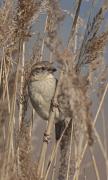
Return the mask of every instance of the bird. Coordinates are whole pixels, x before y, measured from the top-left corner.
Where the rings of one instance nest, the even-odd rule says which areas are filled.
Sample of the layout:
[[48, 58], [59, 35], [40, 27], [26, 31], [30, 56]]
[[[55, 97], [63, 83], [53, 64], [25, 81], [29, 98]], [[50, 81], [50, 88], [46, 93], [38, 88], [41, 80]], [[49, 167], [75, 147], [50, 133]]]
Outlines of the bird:
[[[33, 107], [40, 117], [44, 120], [48, 120], [50, 111], [50, 109], [53, 97], [54, 97], [55, 90], [57, 85], [57, 80], [54, 75], [54, 72], [58, 70], [54, 67], [53, 68], [53, 64], [47, 61], [39, 61], [41, 62], [36, 62], [36, 63], [32, 65], [29, 79], [28, 88], [28, 92], [30, 99], [31, 103]], [[61, 132], [62, 130], [60, 121], [59, 121], [55, 123], [55, 135], [57, 141], [60, 137]], [[59, 113], [57, 109], [56, 118], [56, 120]]]

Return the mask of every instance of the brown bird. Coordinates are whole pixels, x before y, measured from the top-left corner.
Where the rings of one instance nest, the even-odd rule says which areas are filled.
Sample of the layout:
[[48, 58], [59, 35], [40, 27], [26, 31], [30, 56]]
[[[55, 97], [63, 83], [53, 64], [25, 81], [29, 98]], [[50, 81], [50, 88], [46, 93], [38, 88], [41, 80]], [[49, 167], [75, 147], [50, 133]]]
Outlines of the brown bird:
[[[28, 91], [31, 102], [31, 103], [33, 107], [42, 119], [47, 120], [48, 120], [51, 103], [52, 99], [53, 99], [57, 82], [57, 80], [54, 76], [54, 72], [56, 71], [56, 68], [53, 67], [52, 63], [46, 61], [42, 61], [37, 63], [32, 66], [31, 71], [30, 77], [28, 85]], [[56, 122], [56, 131], [55, 129], [56, 139], [58, 140], [61, 134], [63, 122], [62, 124], [61, 121], [57, 121], [59, 122]], [[58, 118], [59, 114], [58, 110], [56, 113], [56, 119]]]

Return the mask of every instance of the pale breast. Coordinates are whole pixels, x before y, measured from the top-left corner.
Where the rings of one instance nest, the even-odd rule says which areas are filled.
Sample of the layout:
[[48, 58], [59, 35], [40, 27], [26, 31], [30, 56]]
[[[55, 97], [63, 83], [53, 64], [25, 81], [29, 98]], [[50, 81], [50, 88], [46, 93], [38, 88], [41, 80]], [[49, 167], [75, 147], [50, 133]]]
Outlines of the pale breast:
[[50, 106], [52, 98], [53, 98], [55, 90], [56, 83], [56, 79], [52, 76], [54, 75], [49, 75], [49, 76], [44, 79], [45, 80], [30, 82], [29, 85], [28, 89], [31, 102], [34, 108], [40, 116], [44, 119], [48, 119]]

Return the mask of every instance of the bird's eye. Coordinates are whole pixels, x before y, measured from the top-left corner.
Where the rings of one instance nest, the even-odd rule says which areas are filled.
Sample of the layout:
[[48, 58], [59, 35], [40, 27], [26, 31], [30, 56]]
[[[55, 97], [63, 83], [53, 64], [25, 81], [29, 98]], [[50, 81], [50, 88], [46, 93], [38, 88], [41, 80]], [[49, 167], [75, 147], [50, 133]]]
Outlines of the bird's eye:
[[42, 70], [45, 70], [45, 67], [42, 67]]

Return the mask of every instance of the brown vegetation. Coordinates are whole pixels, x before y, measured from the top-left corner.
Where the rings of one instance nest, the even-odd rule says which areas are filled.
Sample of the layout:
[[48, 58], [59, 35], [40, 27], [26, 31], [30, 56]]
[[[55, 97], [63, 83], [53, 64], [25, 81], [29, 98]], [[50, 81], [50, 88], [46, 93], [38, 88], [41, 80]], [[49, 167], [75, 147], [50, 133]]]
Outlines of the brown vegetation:
[[[74, 1], [75, 8], [70, 31], [66, 45], [64, 38], [60, 37], [59, 30], [65, 20], [67, 15], [71, 17], [72, 14], [66, 10], [63, 10], [57, 0], [48, 1], [50, 0], [16, 0], [15, 2], [11, 0], [5, 0], [0, 8], [0, 180], [10, 180], [14, 179], [19, 180], [45, 180], [50, 179], [54, 180], [58, 173], [58, 180], [67, 180], [71, 179], [75, 180], [86, 179], [86, 169], [87, 165], [93, 168], [95, 175], [88, 178], [100, 180], [102, 176], [102, 172], [98, 168], [97, 158], [95, 157], [94, 148], [95, 144], [100, 149], [100, 153], [103, 157], [104, 161], [104, 165], [106, 169], [104, 178], [108, 179], [108, 162], [107, 147], [108, 145], [106, 140], [107, 136], [105, 124], [107, 119], [104, 112], [108, 102], [104, 105], [104, 99], [107, 98], [108, 82], [107, 84], [108, 70], [105, 55], [105, 48], [107, 48], [108, 36], [108, 31], [103, 26], [105, 19], [105, 15], [108, 11], [108, 5], [106, 1], [98, 9], [93, 2], [90, 8], [88, 20], [85, 24], [85, 19], [80, 19], [80, 9], [83, 4], [82, 0]], [[32, 141], [32, 136], [33, 126], [37, 121], [33, 121], [34, 113], [29, 106], [29, 101], [27, 87], [31, 65], [37, 61], [43, 61], [47, 55], [49, 61], [54, 63], [59, 66], [57, 76], [58, 82], [53, 102], [57, 102], [66, 125], [62, 133], [60, 138], [57, 142], [53, 142], [49, 156], [47, 154], [49, 146], [48, 141], [43, 140], [42, 148], [39, 159], [37, 161], [33, 160]], [[50, 136], [53, 130], [55, 111], [55, 107], [53, 107], [53, 111], [50, 112], [48, 124], [46, 128], [46, 133]], [[96, 126], [96, 122], [98, 118], [102, 118], [103, 132], [102, 137], [100, 135]], [[83, 35], [83, 41], [78, 32], [82, 23], [86, 25], [85, 31]], [[91, 158], [90, 162], [83, 162], [85, 157], [86, 151], [90, 154]], [[39, 32], [38, 27], [39, 24], [44, 27], [43, 31]], [[92, 9], [96, 7], [96, 12], [92, 17]], [[39, 22], [42, 15], [47, 20]], [[27, 54], [27, 46], [29, 46], [30, 55]], [[60, 152], [60, 164], [58, 161], [58, 155]], [[95, 107], [96, 115], [94, 115], [93, 105]], [[95, 98], [98, 103], [98, 107], [95, 102]], [[80, 44], [78, 48], [76, 43]], [[59, 167], [58, 172], [56, 167]], [[34, 33], [34, 26], [36, 30]], [[34, 38], [36, 42], [34, 44]]]

